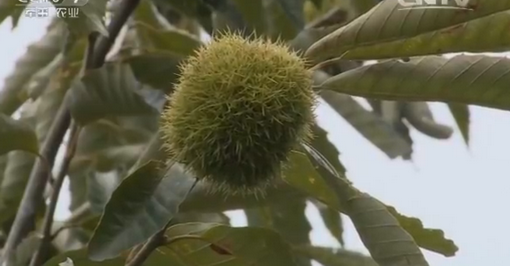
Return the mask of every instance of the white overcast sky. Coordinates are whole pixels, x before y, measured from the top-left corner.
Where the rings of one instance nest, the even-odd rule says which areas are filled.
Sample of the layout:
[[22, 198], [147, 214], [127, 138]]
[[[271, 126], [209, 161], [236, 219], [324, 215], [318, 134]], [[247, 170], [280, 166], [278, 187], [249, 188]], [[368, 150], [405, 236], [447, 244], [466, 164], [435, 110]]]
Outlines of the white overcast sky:
[[[342, 153], [341, 159], [348, 169], [348, 175], [357, 187], [371, 194], [386, 203], [395, 206], [400, 212], [409, 216], [419, 217], [427, 227], [443, 229], [447, 237], [456, 241], [460, 249], [456, 257], [450, 258], [424, 251], [431, 266], [510, 266], [510, 215], [508, 205], [510, 201], [509, 151], [510, 147], [510, 113], [478, 107], [472, 107], [472, 129], [471, 145], [469, 149], [465, 147], [458, 130], [451, 140], [445, 141], [433, 140], [412, 130], [412, 136], [415, 141], [414, 163], [389, 160], [328, 107], [318, 108], [319, 121], [330, 133], [330, 139], [335, 143]], [[4, 78], [12, 71], [16, 59], [24, 53], [28, 44], [39, 39], [44, 33], [49, 19], [24, 18], [12, 33], [10, 21], [4, 22], [0, 27], [0, 87], [3, 87]], [[308, 207], [308, 214], [314, 225], [312, 236], [314, 243], [328, 246], [337, 245], [334, 240], [327, 232], [319, 217], [318, 212], [312, 207]], [[349, 220], [345, 218], [347, 230], [345, 236], [348, 249], [366, 252]], [[454, 125], [454, 121], [444, 104], [433, 103], [433, 112], [440, 122]], [[69, 194], [63, 193], [56, 215], [60, 218], [68, 215]], [[243, 225], [245, 221], [244, 215], [234, 212], [232, 215], [235, 225]]]

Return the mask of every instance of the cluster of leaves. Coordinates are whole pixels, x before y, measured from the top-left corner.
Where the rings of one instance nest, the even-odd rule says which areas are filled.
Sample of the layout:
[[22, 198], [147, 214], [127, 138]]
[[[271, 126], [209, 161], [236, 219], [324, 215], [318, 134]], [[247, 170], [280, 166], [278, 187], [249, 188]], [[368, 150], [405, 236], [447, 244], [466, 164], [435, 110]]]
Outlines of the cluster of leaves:
[[[261, 0], [163, 0], [141, 1], [125, 27], [104, 66], [83, 71], [90, 33], [108, 34], [104, 16], [122, 9], [126, 1], [95, 0], [80, 9], [83, 15], [79, 20], [53, 20], [43, 38], [29, 47], [0, 92], [0, 208], [1, 238], [10, 235], [16, 226], [14, 222], [33, 169], [39, 160], [45, 167], [53, 167], [54, 158], [45, 158], [41, 151], [52, 136], [48, 134], [60, 107], [66, 105], [79, 130], [70, 136], [72, 142], [59, 144], [75, 147], [63, 169], [70, 182], [71, 216], [64, 221], [55, 221], [50, 231], [51, 248], [46, 250], [45, 265], [123, 265], [140, 251], [140, 245], [171, 222], [165, 233], [165, 242], [146, 259], [147, 265], [310, 265], [312, 258], [326, 266], [343, 265], [428, 265], [421, 251], [425, 249], [447, 256], [453, 256], [458, 248], [437, 229], [426, 229], [418, 219], [406, 216], [356, 188], [348, 180], [337, 149], [328, 140], [327, 132], [318, 125], [314, 126], [315, 140], [293, 154], [284, 182], [268, 189], [264, 198], [216, 195], [200, 184], [190, 191], [195, 182], [178, 164], [170, 164], [162, 171], [158, 161], [164, 161], [158, 127], [160, 113], [179, 73], [177, 65], [198, 47], [205, 44], [200, 36], [202, 31], [212, 34], [228, 28], [284, 40], [316, 65], [315, 80], [317, 93], [372, 144], [391, 158], [411, 159], [412, 152], [411, 127], [433, 138], [446, 139], [452, 135], [452, 128], [435, 122], [426, 101], [447, 102], [467, 144], [469, 140], [469, 104], [509, 110], [510, 96], [506, 89], [510, 61], [505, 58], [461, 55], [448, 59], [439, 55], [443, 53], [505, 51], [510, 43], [505, 32], [510, 22], [510, 1], [494, 0], [470, 1], [470, 10], [399, 9], [398, 0]], [[370, 253], [369, 257], [346, 250], [312, 246], [309, 237], [311, 227], [304, 213], [308, 201], [317, 206], [329, 231], [343, 245], [342, 218], [349, 217]], [[27, 265], [35, 251], [41, 252], [41, 226], [46, 205], [41, 203], [21, 243], [15, 243], [14, 258], [9, 265]], [[11, 16], [15, 26], [23, 10], [8, 0], [0, 0], [0, 22]], [[248, 219], [248, 227], [233, 228], [223, 211], [243, 209]], [[372, 109], [365, 109], [354, 96], [366, 97]], [[367, 60], [379, 60], [374, 64], [363, 64]], [[339, 58], [324, 65], [324, 59]], [[12, 251], [5, 247], [3, 256]]]

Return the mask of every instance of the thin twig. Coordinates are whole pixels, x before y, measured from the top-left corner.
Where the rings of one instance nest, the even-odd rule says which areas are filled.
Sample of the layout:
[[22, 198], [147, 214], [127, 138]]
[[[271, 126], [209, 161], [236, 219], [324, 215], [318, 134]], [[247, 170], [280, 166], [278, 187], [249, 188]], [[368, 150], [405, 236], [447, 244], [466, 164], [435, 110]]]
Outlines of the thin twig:
[[[8, 236], [0, 261], [0, 265], [9, 266], [13, 262], [14, 252], [17, 246], [21, 241], [30, 231], [30, 225], [35, 217], [38, 205], [43, 198], [44, 191], [50, 173], [39, 158], [32, 170], [30, 177], [12, 227]], [[85, 69], [91, 69], [100, 67], [104, 62], [106, 55], [113, 44], [122, 27], [138, 5], [141, 0], [124, 0], [121, 7], [113, 17], [111, 22], [108, 26], [108, 30], [109, 36], [100, 38], [92, 50], [87, 53], [87, 57], [92, 59], [85, 60], [86, 64]], [[41, 155], [46, 158], [50, 167], [52, 167], [58, 150], [62, 142], [63, 138], [69, 127], [71, 120], [71, 116], [68, 107], [64, 101], [61, 105], [42, 148]]]
[[80, 130], [77, 124], [73, 122], [70, 127], [70, 133], [69, 142], [67, 145], [62, 164], [59, 172], [53, 185], [53, 187], [48, 208], [45, 214], [43, 225], [43, 233], [42, 240], [30, 263], [30, 266], [36, 266], [43, 263], [51, 244], [51, 231], [53, 223], [53, 219], [61, 188], [68, 171], [70, 163], [75, 153]]

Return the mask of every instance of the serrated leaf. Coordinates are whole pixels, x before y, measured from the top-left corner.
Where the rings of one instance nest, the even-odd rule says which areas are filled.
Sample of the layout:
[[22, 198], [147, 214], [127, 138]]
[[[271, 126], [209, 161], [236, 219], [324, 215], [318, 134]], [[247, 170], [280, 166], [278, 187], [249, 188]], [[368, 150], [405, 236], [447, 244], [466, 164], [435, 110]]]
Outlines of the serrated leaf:
[[136, 91], [137, 82], [129, 66], [111, 63], [104, 66], [98, 69], [91, 70], [85, 74], [83, 78], [72, 87], [68, 94], [69, 98], [69, 108], [74, 119], [79, 123], [84, 125], [105, 117], [116, 116], [130, 116], [148, 114], [153, 114], [156, 110], [147, 103], [144, 100]]
[[427, 266], [429, 265], [426, 261], [418, 246], [408, 232], [402, 228], [396, 218], [391, 214], [386, 206], [379, 201], [367, 194], [359, 191], [350, 184], [346, 179], [331, 171], [330, 167], [321, 155], [309, 147], [305, 145], [304, 148], [310, 161], [307, 162], [308, 168], [316, 169], [323, 181], [328, 184], [328, 189], [334, 191], [338, 200], [340, 203], [344, 212], [350, 217], [362, 241], [374, 260], [381, 266], [388, 266], [403, 265], [416, 266], [420, 265]]
[[338, 249], [325, 247], [311, 246], [299, 246], [294, 249], [301, 254], [306, 256], [320, 263], [324, 266], [379, 266], [372, 258], [356, 252], [349, 251], [342, 249]]
[[172, 91], [174, 84], [178, 77], [180, 71], [178, 65], [184, 57], [174, 55], [169, 53], [161, 52], [153, 52], [126, 58], [124, 62], [130, 65], [134, 75], [139, 82], [149, 85], [154, 88], [161, 89], [166, 92]]
[[457, 125], [467, 146], [469, 146], [470, 132], [470, 113], [469, 106], [464, 104], [449, 103], [448, 106], [449, 109], [457, 124]]
[[473, 52], [471, 53], [507, 51], [510, 44], [510, 37], [506, 34], [506, 30], [510, 27], [510, 12], [505, 11], [457, 25], [427, 33], [419, 35], [415, 37], [360, 47], [356, 47], [346, 52], [342, 57], [346, 59], [353, 59], [362, 60], [417, 56], [460, 52]]
[[392, 159], [399, 157], [408, 157], [412, 152], [412, 145], [404, 139], [388, 121], [374, 113], [367, 110], [357, 102], [351, 96], [343, 94], [339, 94], [329, 91], [321, 91], [320, 94], [323, 100], [329, 105], [362, 135], [375, 146]]
[[111, 196], [113, 192], [120, 182], [119, 177], [115, 174], [104, 174], [97, 173], [86, 176], [87, 190], [87, 198], [90, 203], [92, 212], [97, 213], [103, 213], [104, 208]]
[[453, 241], [445, 237], [443, 230], [436, 229], [432, 229], [424, 228], [423, 223], [419, 219], [405, 216], [399, 213], [395, 208], [391, 206], [386, 206], [391, 214], [399, 221], [400, 225], [406, 229], [413, 237], [413, 238], [419, 246], [423, 248], [443, 255], [447, 257], [454, 256], [459, 249], [458, 248]]
[[97, 261], [114, 258], [124, 251], [142, 242], [162, 228], [177, 212], [180, 205], [194, 183], [193, 179], [183, 173], [183, 169], [177, 164], [172, 165], [166, 174], [159, 171], [160, 164], [153, 162], [148, 162], [139, 168], [123, 180], [113, 193], [105, 208], [100, 221], [88, 245], [89, 256], [92, 260]]
[[[474, 10], [444, 9], [439, 11], [436, 9], [410, 9], [402, 10], [398, 0], [385, 0], [368, 12], [314, 44], [306, 53], [309, 58], [319, 61], [332, 57], [337, 57], [341, 56], [348, 50], [365, 45], [373, 45], [379, 43], [409, 38], [422, 34], [438, 30], [510, 9], [510, 2], [495, 0], [477, 1], [476, 5], [472, 3], [468, 6]], [[453, 0], [448, 3], [452, 5]]]
[[443, 102], [471, 104], [506, 110], [510, 110], [510, 93], [506, 85], [510, 76], [508, 69], [510, 65], [510, 59], [484, 56], [466, 56], [462, 55], [448, 59], [436, 56], [431, 56], [420, 58], [414, 58], [408, 62], [393, 60], [383, 62], [351, 70], [330, 78], [320, 85], [320, 88], [353, 95], [377, 99], [403, 101], [439, 101]]
[[36, 135], [32, 128], [25, 121], [21, 120], [16, 120], [6, 115], [0, 113], [0, 139], [2, 140], [0, 143], [0, 156], [6, 154], [11, 151], [18, 150], [29, 152], [34, 154], [38, 154], [38, 144]]
[[224, 225], [216, 224], [192, 223], [176, 225], [168, 229], [166, 236], [171, 239], [176, 237], [189, 235], [201, 237], [202, 241], [196, 239], [184, 240], [179, 240], [159, 249], [169, 258], [173, 259], [176, 263], [171, 265], [181, 266], [190, 265], [200, 266], [213, 265], [221, 266], [234, 265], [251, 265], [256, 266], [279, 265], [293, 266], [297, 265], [289, 245], [280, 237], [278, 233], [268, 229], [252, 227], [246, 227], [236, 228]]
[[59, 20], [53, 20], [47, 28], [47, 33], [39, 40], [35, 43], [28, 46], [27, 51], [21, 58], [17, 60], [13, 71], [5, 80], [4, 87], [0, 91], [0, 113], [4, 113], [10, 115], [20, 107], [29, 97], [28, 93], [22, 90], [33, 75], [46, 66], [59, 54], [61, 49], [60, 45], [64, 38], [63, 32], [65, 29], [62, 22]]

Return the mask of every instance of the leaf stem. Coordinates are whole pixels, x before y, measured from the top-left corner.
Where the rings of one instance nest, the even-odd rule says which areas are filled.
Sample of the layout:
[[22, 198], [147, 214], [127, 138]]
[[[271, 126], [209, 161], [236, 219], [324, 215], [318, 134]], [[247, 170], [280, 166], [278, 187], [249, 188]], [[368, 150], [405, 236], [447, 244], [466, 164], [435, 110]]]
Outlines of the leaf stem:
[[36, 266], [41, 264], [44, 262], [44, 258], [50, 248], [52, 236], [51, 231], [53, 223], [53, 219], [61, 188], [68, 171], [70, 163], [75, 154], [80, 128], [73, 122], [70, 127], [70, 136], [68, 145], [67, 145], [63, 161], [59, 172], [55, 180], [48, 208], [45, 214], [43, 225], [43, 234], [41, 243], [35, 253], [30, 263], [30, 266]]

